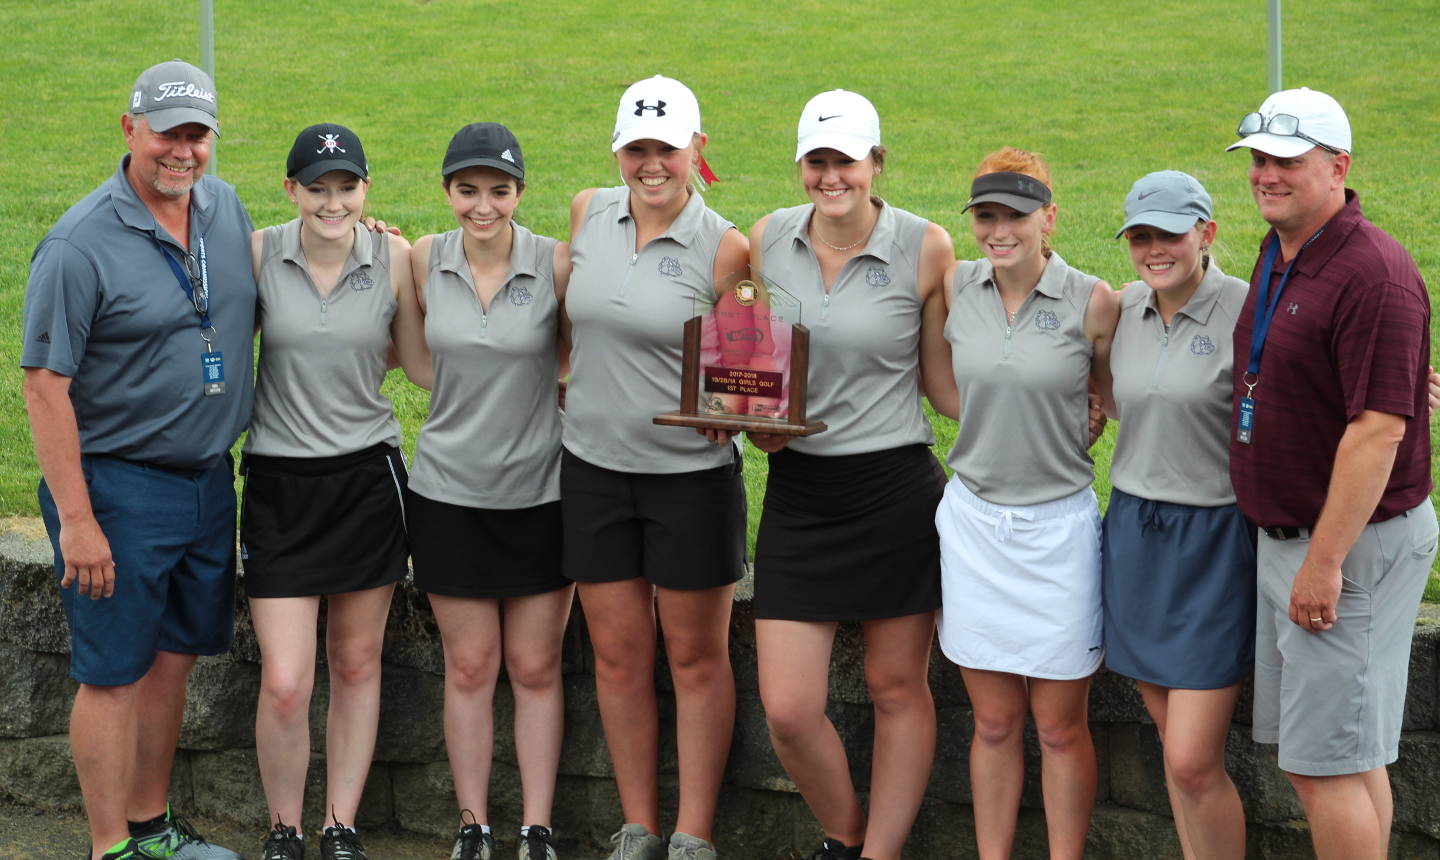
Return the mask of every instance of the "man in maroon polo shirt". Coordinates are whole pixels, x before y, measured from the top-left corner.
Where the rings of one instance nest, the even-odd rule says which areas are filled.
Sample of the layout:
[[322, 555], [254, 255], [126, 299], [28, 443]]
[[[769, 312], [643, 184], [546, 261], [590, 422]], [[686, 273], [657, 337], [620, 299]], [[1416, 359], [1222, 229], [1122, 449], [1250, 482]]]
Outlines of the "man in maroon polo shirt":
[[1231, 439], [1231, 475], [1242, 512], [1259, 527], [1257, 648], [1253, 731], [1256, 741], [1279, 744], [1279, 763], [1304, 804], [1318, 858], [1385, 858], [1393, 808], [1386, 768], [1397, 756], [1414, 619], [1436, 549], [1437, 523], [1430, 501], [1430, 445], [1426, 414], [1429, 302], [1425, 285], [1406, 250], [1362, 216], [1357, 196], [1344, 185], [1352, 161], [1350, 124], [1339, 104], [1323, 93], [1302, 89], [1277, 92], [1240, 121], [1238, 144], [1251, 152], [1249, 182], [1261, 215], [1273, 228], [1265, 238], [1235, 334], [1235, 422]]

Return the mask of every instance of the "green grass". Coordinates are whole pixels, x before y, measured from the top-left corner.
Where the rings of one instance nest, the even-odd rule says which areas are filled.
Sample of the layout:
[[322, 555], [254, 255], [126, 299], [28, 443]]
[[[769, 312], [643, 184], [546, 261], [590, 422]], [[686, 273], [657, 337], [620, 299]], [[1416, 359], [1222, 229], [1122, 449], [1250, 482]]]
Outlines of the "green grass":
[[[285, 154], [296, 130], [315, 121], [343, 122], [362, 134], [373, 167], [371, 210], [416, 236], [450, 226], [436, 175], [446, 141], [459, 125], [483, 118], [506, 122], [524, 143], [530, 180], [519, 217], [539, 233], [564, 236], [568, 200], [579, 188], [613, 183], [616, 169], [606, 146], [617, 97], [628, 82], [660, 71], [681, 78], [697, 92], [711, 139], [707, 156], [723, 180], [708, 195], [709, 204], [744, 228], [773, 208], [802, 201], [792, 157], [797, 112], [821, 89], [844, 87], [865, 93], [880, 109], [889, 156], [879, 192], [950, 230], [962, 257], [976, 254], [960, 209], [974, 164], [1005, 143], [1042, 152], [1051, 162], [1061, 216], [1055, 244], [1071, 264], [1118, 284], [1132, 277], [1124, 250], [1111, 238], [1129, 183], [1151, 169], [1180, 168], [1200, 177], [1216, 200], [1221, 266], [1244, 277], [1263, 229], [1246, 190], [1244, 154], [1222, 152], [1240, 115], [1257, 107], [1266, 92], [1265, 11], [1259, 0], [1174, 4], [1113, 0], [1054, 3], [896, 2], [881, 4], [734, 2], [697, 4], [377, 0], [357, 14], [316, 15], [309, 3], [217, 0], [217, 80], [225, 133], [216, 152], [221, 175], [236, 185], [258, 226], [288, 219], [293, 211], [280, 190]], [[20, 316], [29, 252], [61, 212], [110, 173], [124, 148], [117, 122], [137, 72], [160, 59], [198, 57], [198, 14], [191, 3], [168, 9], [117, 0], [0, 4], [7, 45], [0, 61], [0, 364], [0, 514], [34, 514], [35, 469], [20, 397]], [[1347, 107], [1357, 135], [1353, 181], [1371, 218], [1405, 243], [1432, 284], [1440, 283], [1440, 226], [1425, 196], [1438, 182], [1433, 146], [1440, 124], [1432, 82], [1440, 76], [1432, 0], [1286, 4], [1286, 83], [1327, 89]], [[387, 383], [412, 447], [426, 400], [396, 375]], [[763, 491], [763, 459], [747, 460], [753, 508]], [[1109, 438], [1097, 445], [1098, 489], [1106, 498]]]

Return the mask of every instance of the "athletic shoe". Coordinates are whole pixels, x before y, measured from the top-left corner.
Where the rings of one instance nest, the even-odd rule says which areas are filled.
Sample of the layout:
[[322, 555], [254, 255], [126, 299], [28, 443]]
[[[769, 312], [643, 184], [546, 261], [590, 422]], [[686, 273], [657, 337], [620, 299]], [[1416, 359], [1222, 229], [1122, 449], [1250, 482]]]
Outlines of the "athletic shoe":
[[826, 838], [822, 842], [821, 846], [811, 855], [810, 860], [860, 860], [860, 846], [848, 846], [835, 839]]
[[627, 823], [611, 837], [611, 844], [615, 846], [607, 860], [667, 860], [665, 844], [660, 837], [648, 831], [643, 824]]
[[321, 839], [321, 860], [368, 860], [364, 847], [356, 831], [338, 823], [325, 827]]
[[229, 849], [206, 842], [184, 818], [176, 815], [167, 807], [162, 828], [156, 832], [147, 834], [137, 834], [132, 831], [138, 857], [174, 860], [242, 860], [240, 855]]
[[674, 832], [671, 837], [668, 848], [668, 860], [717, 860], [717, 854], [714, 845], [702, 839], [680, 832]]
[[[143, 855], [139, 854], [136, 844], [133, 838], [102, 855], [102, 860], [143, 860]], [[91, 860], [91, 852], [87, 851], [84, 860]]]
[[259, 860], [303, 860], [305, 843], [302, 837], [298, 835], [295, 827], [285, 825], [278, 820], [264, 842]]
[[518, 860], [557, 860], [557, 855], [554, 848], [553, 833], [546, 827], [538, 825], [530, 825], [527, 831], [522, 831], [518, 849]]
[[467, 808], [461, 811], [462, 827], [457, 831], [450, 860], [492, 860], [495, 850], [495, 842], [492, 835], [484, 830], [475, 820], [474, 815]]

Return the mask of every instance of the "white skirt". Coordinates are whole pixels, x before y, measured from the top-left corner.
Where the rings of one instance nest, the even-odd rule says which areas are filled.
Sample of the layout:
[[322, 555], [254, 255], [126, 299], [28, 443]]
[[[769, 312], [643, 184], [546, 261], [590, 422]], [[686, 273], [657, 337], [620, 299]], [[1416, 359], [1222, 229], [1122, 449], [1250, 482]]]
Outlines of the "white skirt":
[[1100, 520], [1094, 491], [1088, 487], [1062, 499], [1031, 506], [996, 506], [975, 495], [958, 478], [951, 477], [935, 517], [941, 545], [942, 605], [938, 633], [942, 650], [949, 659], [962, 667], [1059, 680], [1086, 678], [1098, 668], [1103, 657], [1100, 575]]

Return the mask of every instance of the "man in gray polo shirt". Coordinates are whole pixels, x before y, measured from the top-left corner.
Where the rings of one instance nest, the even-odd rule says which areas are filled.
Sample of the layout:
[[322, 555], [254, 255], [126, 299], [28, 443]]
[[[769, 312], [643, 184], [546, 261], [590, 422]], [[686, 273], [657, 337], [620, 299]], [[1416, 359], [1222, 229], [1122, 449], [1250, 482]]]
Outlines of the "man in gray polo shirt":
[[36, 248], [28, 281], [24, 314], [24, 392], [42, 478], [39, 493], [71, 636], [71, 674], [80, 684], [71, 715], [70, 741], [90, 826], [92, 860], [169, 857], [185, 860], [239, 860], [234, 852], [206, 843], [167, 807], [168, 785], [189, 673], [198, 655], [228, 651], [233, 630], [235, 502], [230, 448], [248, 421], [252, 397], [252, 339], [256, 296], [249, 251], [250, 220], [231, 187], [204, 173], [217, 130], [215, 87], [206, 74], [188, 63], [172, 60], [141, 73], [120, 122], [129, 151], [112, 177], [66, 212]]

